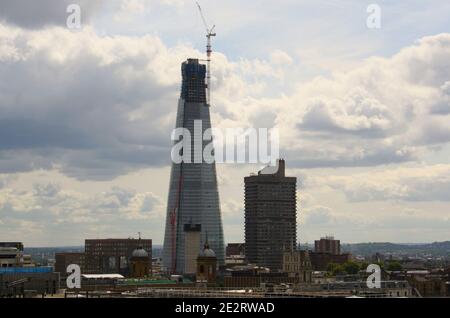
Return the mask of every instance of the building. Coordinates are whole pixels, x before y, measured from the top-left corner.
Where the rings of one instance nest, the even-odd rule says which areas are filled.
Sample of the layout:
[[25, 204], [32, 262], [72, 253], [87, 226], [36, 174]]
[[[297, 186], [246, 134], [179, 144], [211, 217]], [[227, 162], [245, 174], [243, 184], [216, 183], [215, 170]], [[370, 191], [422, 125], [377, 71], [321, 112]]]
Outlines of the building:
[[315, 252], [318, 253], [326, 253], [336, 255], [341, 254], [340, 245], [340, 240], [335, 240], [334, 237], [330, 236], [325, 236], [327, 237], [323, 237], [319, 240], [315, 240]]
[[30, 291], [40, 294], [53, 294], [57, 292], [59, 288], [59, 273], [54, 273], [52, 267], [35, 267], [30, 255], [23, 254], [24, 248], [23, 242], [0, 242], [0, 297], [6, 297], [23, 296]]
[[32, 258], [33, 257], [29, 254], [23, 254], [23, 262], [22, 266], [25, 267], [35, 267], [36, 265]]
[[[176, 124], [176, 128], [188, 130], [192, 137], [190, 141], [181, 134], [174, 142], [174, 149], [181, 143], [182, 147], [177, 154], [184, 158], [179, 162], [173, 162], [171, 171], [166, 218], [163, 254], [163, 263], [165, 270], [173, 274], [183, 273], [186, 267], [186, 233], [184, 229], [184, 224], [201, 224], [201, 239], [208, 233], [210, 247], [216, 252], [219, 265], [224, 265], [225, 256], [222, 224], [215, 162], [211, 163], [204, 162], [203, 149], [212, 142], [202, 139], [203, 133], [211, 127], [210, 114], [210, 106], [206, 100], [206, 66], [199, 63], [199, 59], [189, 59], [182, 64], [182, 81], [181, 94], [178, 105]], [[198, 144], [198, 134], [200, 139], [201, 150]], [[193, 126], [198, 127], [195, 132]]]
[[0, 268], [17, 267], [22, 267], [24, 263], [24, 253], [23, 255], [24, 246], [22, 242], [0, 242]]
[[450, 296], [449, 292], [449, 278], [445, 271], [437, 271], [431, 272], [428, 270], [403, 270], [399, 271], [387, 271], [388, 278], [392, 280], [404, 280], [408, 281], [410, 285], [414, 288], [414, 290], [419, 297], [446, 297]]
[[17, 267], [11, 268], [0, 268], [0, 297], [5, 297], [24, 296], [28, 293], [43, 294], [56, 294], [60, 288], [60, 278], [59, 273], [53, 272], [53, 267]]
[[22, 266], [23, 262], [23, 255], [22, 251], [21, 251], [15, 247], [0, 247], [0, 268], [7, 268], [18, 267]]
[[209, 246], [207, 238], [203, 250], [200, 251], [197, 258], [197, 272], [196, 279], [198, 283], [214, 283], [216, 280], [217, 262], [217, 258], [215, 253]]
[[315, 271], [326, 271], [330, 263], [338, 264], [342, 264], [347, 262], [351, 260], [351, 254], [347, 253], [341, 253], [340, 240], [335, 240], [333, 236], [327, 236], [320, 238], [320, 240], [315, 240], [315, 248], [314, 252], [310, 252], [310, 258], [312, 266]]
[[296, 226], [296, 177], [285, 177], [285, 160], [278, 160], [276, 172], [272, 167], [268, 167], [258, 172], [258, 175], [252, 175], [245, 178], [245, 251], [248, 262], [256, 265], [270, 268], [271, 271], [281, 271], [283, 266], [283, 254], [284, 250], [288, 250], [295, 249], [297, 239]]
[[127, 239], [89, 239], [85, 240], [85, 264], [83, 273], [88, 274], [119, 274], [127, 277], [131, 275], [131, 268], [130, 263], [133, 251], [141, 246], [147, 252], [150, 266], [149, 272], [151, 272], [152, 239], [146, 239], [139, 240], [135, 239], [129, 238]]
[[311, 262], [309, 255], [309, 251], [305, 250], [293, 250], [284, 252], [283, 259], [283, 272], [287, 272], [289, 277], [297, 277], [301, 283], [311, 283], [312, 279], [312, 274], [313, 270]]
[[55, 253], [55, 272], [61, 273], [60, 274], [61, 278], [63, 278], [67, 276], [66, 270], [69, 265], [74, 264], [79, 265], [82, 273], [84, 272], [85, 264], [85, 253]]
[[138, 248], [133, 251], [130, 259], [131, 267], [131, 272], [130, 276], [134, 278], [143, 278], [148, 277], [151, 273], [151, 259], [148, 252], [144, 249], [140, 238], [139, 240], [139, 244]]
[[227, 257], [234, 256], [245, 256], [245, 244], [243, 243], [228, 243], [226, 247], [226, 255]]
[[336, 255], [327, 253], [322, 253], [310, 252], [309, 254], [313, 269], [316, 271], [326, 271], [330, 263], [341, 264], [343, 264], [351, 260], [351, 254], [347, 253], [341, 254]]
[[24, 248], [24, 246], [22, 242], [0, 242], [0, 248], [15, 248], [20, 251], [23, 252]]
[[185, 263], [184, 274], [195, 274], [197, 270], [197, 260], [198, 252], [200, 248], [201, 238], [201, 224], [184, 224], [185, 240]]
[[297, 284], [300, 280], [296, 277], [289, 277], [287, 273], [281, 272], [272, 272], [267, 268], [249, 264], [244, 266], [237, 266], [227, 269], [224, 278], [224, 286], [227, 288], [261, 288], [269, 285], [292, 284]]

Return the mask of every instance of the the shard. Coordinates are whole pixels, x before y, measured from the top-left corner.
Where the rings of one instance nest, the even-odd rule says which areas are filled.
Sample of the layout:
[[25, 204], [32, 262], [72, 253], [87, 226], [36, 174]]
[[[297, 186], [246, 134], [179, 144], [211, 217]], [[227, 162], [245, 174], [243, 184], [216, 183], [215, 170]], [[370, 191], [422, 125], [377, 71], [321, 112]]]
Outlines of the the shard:
[[[194, 248], [200, 251], [207, 236], [211, 248], [216, 252], [219, 266], [224, 264], [224, 241], [215, 163], [207, 163], [201, 158], [194, 161], [194, 153], [192, 154], [190, 162], [172, 163], [165, 228], [163, 263], [165, 270], [170, 273], [184, 273], [187, 265], [186, 254]], [[194, 152], [194, 124], [198, 125], [200, 119], [202, 132], [211, 127], [210, 114], [210, 106], [207, 101], [206, 86], [205, 80], [206, 76], [206, 66], [199, 63], [199, 59], [189, 59], [182, 64], [182, 81], [181, 94], [178, 105], [176, 124], [176, 128], [186, 128], [192, 137], [191, 150]], [[200, 246], [186, 246], [194, 241], [188, 240], [186, 229], [197, 225], [201, 230], [200, 239], [195, 242]], [[212, 141], [201, 141], [203, 148]], [[174, 145], [179, 141], [175, 140]], [[185, 146], [182, 151], [186, 151]]]

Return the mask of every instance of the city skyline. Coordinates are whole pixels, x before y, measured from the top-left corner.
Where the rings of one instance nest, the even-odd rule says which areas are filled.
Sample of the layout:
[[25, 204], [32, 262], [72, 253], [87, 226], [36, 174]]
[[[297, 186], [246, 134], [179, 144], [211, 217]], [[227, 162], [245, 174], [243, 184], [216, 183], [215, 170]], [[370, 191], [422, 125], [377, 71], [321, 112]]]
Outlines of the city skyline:
[[[310, 2], [285, 0], [277, 3], [263, 2], [260, 10], [234, 0], [225, 2], [209, 1], [203, 4], [209, 20], [218, 26], [213, 63], [211, 119], [215, 127], [280, 127], [281, 156], [287, 160], [287, 175], [297, 177], [297, 223], [300, 243], [306, 243], [329, 233], [348, 243], [375, 241], [409, 243], [449, 240], [450, 212], [450, 61], [449, 4], [444, 1], [399, 1], [395, 4], [379, 1], [382, 11], [381, 29], [369, 29], [366, 24], [368, 3], [353, 1], [322, 1]], [[162, 246], [170, 175], [170, 134], [175, 124], [177, 101], [180, 87], [179, 64], [188, 58], [204, 58], [204, 30], [194, 2], [182, 1], [125, 0], [112, 3], [101, 1], [78, 1], [82, 5], [83, 30], [67, 30], [65, 10], [47, 10], [17, 1], [0, 4], [0, 167], [0, 241], [23, 241], [26, 246], [56, 246], [81, 245], [85, 238], [127, 237], [140, 231], [157, 245]], [[217, 173], [225, 242], [244, 242], [244, 177], [262, 168], [257, 164], [217, 164]], [[28, 6], [36, 14], [30, 17], [20, 11]], [[60, 1], [62, 8], [69, 1]]]

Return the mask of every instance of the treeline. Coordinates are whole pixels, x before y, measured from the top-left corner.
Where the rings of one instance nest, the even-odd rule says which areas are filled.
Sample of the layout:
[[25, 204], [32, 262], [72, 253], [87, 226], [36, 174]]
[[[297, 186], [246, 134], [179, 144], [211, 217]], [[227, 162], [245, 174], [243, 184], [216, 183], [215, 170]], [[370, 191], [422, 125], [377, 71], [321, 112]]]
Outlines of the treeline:
[[[370, 263], [366, 262], [348, 261], [342, 264], [331, 263], [327, 265], [327, 273], [333, 276], [340, 275], [357, 275], [361, 270], [365, 272]], [[401, 271], [403, 268], [399, 261], [390, 261], [388, 262], [377, 262], [381, 269], [392, 271]]]

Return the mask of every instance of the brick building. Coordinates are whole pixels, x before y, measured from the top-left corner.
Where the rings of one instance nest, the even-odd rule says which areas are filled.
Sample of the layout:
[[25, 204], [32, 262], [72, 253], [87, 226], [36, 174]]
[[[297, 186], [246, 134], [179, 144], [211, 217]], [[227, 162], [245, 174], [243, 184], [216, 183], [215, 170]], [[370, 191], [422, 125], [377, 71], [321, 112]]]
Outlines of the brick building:
[[337, 255], [341, 253], [340, 246], [340, 240], [335, 240], [334, 237], [330, 236], [325, 236], [327, 237], [323, 237], [319, 240], [315, 240], [315, 252], [318, 253], [326, 253], [330, 254]]
[[243, 243], [228, 243], [226, 247], [226, 255], [227, 257], [237, 255], [245, 255], [245, 244]]
[[63, 278], [67, 275], [66, 271], [68, 266], [72, 264], [74, 264], [79, 265], [82, 273], [84, 272], [85, 257], [85, 253], [79, 252], [75, 253], [55, 253], [55, 272], [61, 273], [60, 274], [61, 278]]
[[131, 275], [130, 266], [130, 259], [134, 250], [139, 248], [141, 243], [143, 249], [148, 253], [149, 261], [150, 265], [149, 272], [151, 275], [152, 243], [152, 239], [143, 239], [141, 240], [129, 238], [127, 239], [89, 239], [85, 240], [85, 260], [84, 273], [89, 274], [120, 274], [127, 277]]

